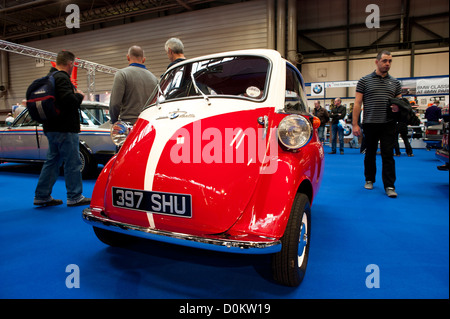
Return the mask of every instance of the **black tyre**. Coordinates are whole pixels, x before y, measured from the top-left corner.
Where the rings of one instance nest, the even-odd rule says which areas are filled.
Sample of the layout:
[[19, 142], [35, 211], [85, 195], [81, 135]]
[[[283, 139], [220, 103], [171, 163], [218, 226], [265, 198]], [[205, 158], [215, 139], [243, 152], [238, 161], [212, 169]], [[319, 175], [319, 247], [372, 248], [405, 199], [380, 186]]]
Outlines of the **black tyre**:
[[110, 246], [119, 247], [126, 246], [133, 243], [136, 239], [135, 237], [130, 236], [123, 234], [96, 227], [93, 227], [95, 234], [100, 241]]
[[311, 211], [309, 199], [306, 195], [301, 193], [296, 195], [285, 232], [281, 240], [282, 244], [282, 250], [272, 256], [272, 266], [274, 279], [281, 284], [288, 286], [298, 286], [303, 280], [306, 270], [308, 259], [310, 243], [311, 221]]

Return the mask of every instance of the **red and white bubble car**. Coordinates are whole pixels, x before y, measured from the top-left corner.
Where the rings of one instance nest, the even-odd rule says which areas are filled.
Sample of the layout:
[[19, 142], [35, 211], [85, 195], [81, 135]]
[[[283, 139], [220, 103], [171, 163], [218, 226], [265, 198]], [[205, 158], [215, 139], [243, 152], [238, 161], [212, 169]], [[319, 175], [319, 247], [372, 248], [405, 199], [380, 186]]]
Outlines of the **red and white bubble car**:
[[184, 61], [170, 68], [162, 77], [157, 91], [132, 128], [125, 123], [117, 122], [110, 133], [121, 149], [105, 166], [98, 178], [93, 193], [90, 207], [83, 211], [84, 220], [94, 228], [95, 233], [102, 242], [111, 245], [123, 245], [135, 236], [176, 244], [224, 252], [251, 254], [272, 254], [274, 279], [283, 285], [298, 286], [302, 280], [306, 269], [310, 243], [311, 221], [311, 206], [322, 181], [324, 152], [316, 131], [320, 121], [308, 113], [304, 83], [300, 72], [277, 52], [270, 50], [246, 50], [210, 55]]

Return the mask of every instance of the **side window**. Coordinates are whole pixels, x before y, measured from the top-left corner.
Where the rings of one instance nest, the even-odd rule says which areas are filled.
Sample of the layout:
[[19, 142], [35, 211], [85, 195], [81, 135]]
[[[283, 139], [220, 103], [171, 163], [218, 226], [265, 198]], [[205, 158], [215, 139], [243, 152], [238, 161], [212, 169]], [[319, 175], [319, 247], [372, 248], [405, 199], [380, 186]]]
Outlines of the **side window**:
[[38, 123], [31, 118], [28, 111], [23, 114], [21, 114], [20, 118], [15, 122], [14, 126], [35, 126], [40, 124]]
[[291, 68], [288, 64], [286, 67], [286, 79], [285, 102], [285, 111], [289, 112], [290, 111], [295, 111], [306, 112], [306, 97], [304, 92], [302, 88], [301, 81], [296, 71]]

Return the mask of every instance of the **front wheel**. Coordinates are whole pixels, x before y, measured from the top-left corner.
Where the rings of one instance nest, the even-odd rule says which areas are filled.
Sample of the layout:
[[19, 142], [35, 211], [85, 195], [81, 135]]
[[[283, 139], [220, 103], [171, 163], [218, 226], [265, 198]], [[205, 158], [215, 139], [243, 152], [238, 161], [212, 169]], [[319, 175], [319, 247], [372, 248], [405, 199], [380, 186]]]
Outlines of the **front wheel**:
[[272, 266], [274, 279], [281, 284], [288, 286], [298, 286], [303, 280], [306, 270], [308, 259], [310, 243], [311, 221], [311, 211], [309, 198], [305, 194], [299, 193], [295, 197], [286, 229], [284, 234], [281, 239], [282, 245], [282, 250], [272, 256]]

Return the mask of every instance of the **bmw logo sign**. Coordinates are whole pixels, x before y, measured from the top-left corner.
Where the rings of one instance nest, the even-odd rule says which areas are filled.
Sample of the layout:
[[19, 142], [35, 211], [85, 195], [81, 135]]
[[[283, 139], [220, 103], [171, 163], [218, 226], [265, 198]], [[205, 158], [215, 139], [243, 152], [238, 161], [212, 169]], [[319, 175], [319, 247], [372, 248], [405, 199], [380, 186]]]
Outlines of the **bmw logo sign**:
[[177, 112], [172, 112], [169, 114], [169, 118], [172, 119], [174, 119], [178, 117], [180, 114]]
[[321, 84], [316, 84], [313, 88], [313, 92], [316, 94], [320, 94], [323, 90], [323, 88]]

